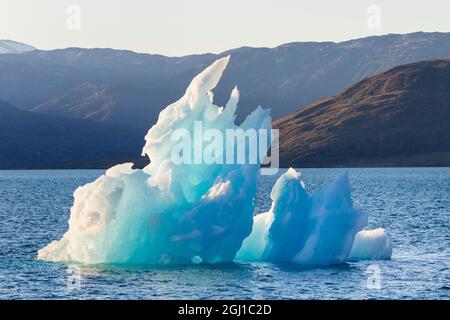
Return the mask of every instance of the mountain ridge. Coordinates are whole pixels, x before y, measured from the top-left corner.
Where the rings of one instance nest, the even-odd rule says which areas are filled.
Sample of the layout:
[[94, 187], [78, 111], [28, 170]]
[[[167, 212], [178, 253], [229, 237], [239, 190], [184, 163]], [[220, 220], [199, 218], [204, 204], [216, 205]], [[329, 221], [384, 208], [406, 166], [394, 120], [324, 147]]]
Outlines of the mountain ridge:
[[143, 142], [142, 134], [126, 128], [105, 123], [99, 123], [92, 121], [37, 114], [27, 111], [19, 110], [4, 101], [0, 101], [0, 169], [22, 168], [60, 168], [70, 166], [89, 168], [94, 163], [99, 166], [105, 166], [117, 163], [123, 159], [138, 158]]
[[[340, 42], [294, 42], [271, 48], [242, 47], [225, 51], [219, 54], [207, 54], [172, 57], [121, 50], [107, 49], [80, 49], [74, 48], [45, 51], [36, 50], [19, 55], [0, 55], [0, 68], [4, 71], [0, 76], [0, 97], [22, 109], [32, 109], [44, 113], [61, 112], [60, 106], [54, 103], [83, 83], [91, 83], [108, 89], [114, 96], [115, 103], [111, 104], [105, 118], [95, 120], [148, 129], [156, 120], [160, 111], [183, 94], [192, 77], [217, 58], [232, 53], [230, 64], [214, 93], [217, 104], [224, 105], [234, 85], [240, 87], [241, 97], [238, 113], [239, 122], [258, 105], [271, 108], [273, 119], [295, 111], [300, 106], [331, 96], [368, 76], [382, 72], [397, 65], [431, 59], [450, 55], [450, 33], [426, 33], [420, 32], [402, 35], [394, 34], [356, 39]], [[89, 114], [72, 113], [77, 104], [83, 109], [85, 96], [81, 94], [79, 103], [73, 98], [71, 111], [64, 116], [71, 117], [89, 118]], [[27, 95], [23, 95], [23, 88], [27, 88]]]
[[0, 39], [0, 54], [17, 54], [35, 50], [35, 48], [31, 46], [24, 43], [19, 42], [12, 40], [4, 39]]

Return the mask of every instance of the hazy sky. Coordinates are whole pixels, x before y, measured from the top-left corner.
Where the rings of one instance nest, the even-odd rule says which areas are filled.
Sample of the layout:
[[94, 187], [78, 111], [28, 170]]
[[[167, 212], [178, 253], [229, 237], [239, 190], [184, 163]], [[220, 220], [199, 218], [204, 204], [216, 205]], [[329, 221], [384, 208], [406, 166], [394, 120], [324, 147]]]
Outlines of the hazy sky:
[[405, 33], [419, 31], [435, 31], [450, 32], [450, 0], [326, 0], [184, 0], [24, 0], [0, 0], [0, 39], [12, 39], [30, 44], [40, 49], [51, 49], [71, 46], [86, 47], [108, 47], [134, 50], [140, 52], [159, 53], [169, 55], [183, 55], [193, 53], [218, 52], [232, 48], [243, 46], [275, 46], [283, 43], [297, 41], [339, 41], [371, 35], [394, 33]]

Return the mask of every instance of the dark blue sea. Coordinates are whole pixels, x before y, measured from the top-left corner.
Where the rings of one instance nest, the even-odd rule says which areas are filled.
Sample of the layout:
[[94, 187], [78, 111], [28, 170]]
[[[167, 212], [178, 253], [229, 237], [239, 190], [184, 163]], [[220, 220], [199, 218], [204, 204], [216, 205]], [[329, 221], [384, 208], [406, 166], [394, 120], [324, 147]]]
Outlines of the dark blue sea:
[[[0, 171], [0, 299], [450, 299], [450, 168], [377, 168], [373, 169], [348, 169], [352, 188], [355, 206], [369, 213], [369, 227], [385, 227], [393, 239], [393, 258], [387, 261], [365, 261], [320, 268], [306, 268], [293, 265], [282, 265], [265, 263], [227, 264], [208, 266], [165, 267], [104, 265], [100, 266], [77, 266], [61, 263], [49, 263], [36, 260], [36, 252], [51, 241], [60, 238], [67, 228], [69, 210], [73, 201], [73, 192], [78, 186], [91, 181], [104, 172], [99, 170], [4, 171]], [[314, 192], [337, 177], [345, 169], [301, 169], [308, 192]], [[269, 193], [277, 176], [260, 177], [256, 206], [256, 212], [266, 212], [270, 207]], [[379, 286], [371, 285], [372, 270], [377, 270]]]

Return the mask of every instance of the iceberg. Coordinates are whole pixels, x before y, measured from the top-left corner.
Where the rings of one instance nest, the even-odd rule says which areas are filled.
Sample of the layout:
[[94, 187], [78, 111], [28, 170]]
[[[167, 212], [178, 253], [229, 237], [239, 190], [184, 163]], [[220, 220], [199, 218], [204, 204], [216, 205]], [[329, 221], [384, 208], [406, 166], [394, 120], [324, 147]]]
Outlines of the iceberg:
[[[157, 122], [148, 132], [143, 152], [152, 162], [142, 170], [132, 169], [133, 163], [121, 164], [108, 169], [106, 173], [93, 182], [80, 187], [74, 193], [74, 203], [70, 211], [69, 228], [60, 240], [53, 241], [38, 252], [38, 259], [50, 261], [69, 261], [90, 264], [106, 263], [183, 264], [214, 263], [232, 261], [245, 238], [249, 235], [252, 229], [256, 184], [260, 163], [223, 163], [216, 161], [211, 164], [197, 160], [200, 144], [200, 151], [207, 151], [210, 145], [201, 145], [193, 132], [199, 122], [203, 130], [212, 129], [224, 135], [226, 130], [271, 129], [270, 111], [259, 107], [239, 126], [235, 125], [235, 112], [239, 98], [238, 89], [234, 88], [225, 109], [214, 105], [212, 90], [217, 84], [230, 58], [226, 57], [216, 61], [193, 79], [182, 98], [162, 111]], [[214, 147], [210, 154], [218, 158], [228, 149], [248, 148], [248, 145], [230, 146], [225, 143], [221, 149]], [[191, 149], [179, 149], [180, 140], [189, 138], [194, 137]], [[178, 149], [180, 158], [194, 156], [193, 162], [178, 163], [173, 151]], [[260, 152], [265, 154], [269, 145]]]
[[260, 261], [292, 263], [304, 265], [326, 265], [342, 263], [350, 259], [354, 260], [367, 259], [389, 259], [391, 254], [390, 241], [382, 229], [377, 229], [373, 231], [362, 231], [367, 225], [368, 215], [353, 207], [347, 172], [320, 191], [310, 196], [305, 190], [305, 186], [298, 172], [291, 168], [278, 179], [271, 192], [272, 205], [270, 211], [255, 216], [252, 233], [245, 239], [241, 248], [238, 252], [236, 259], [240, 261]]
[[[212, 91], [218, 83], [229, 61], [229, 56], [216, 61], [193, 79], [183, 96], [161, 112], [157, 122], [147, 133], [142, 153], [150, 158], [150, 163], [143, 169], [133, 169], [132, 162], [114, 166], [94, 181], [76, 189], [68, 223], [68, 229], [59, 240], [54, 241], [38, 251], [37, 259], [55, 262], [75, 262], [85, 264], [118, 263], [123, 264], [209, 264], [234, 261], [253, 261], [286, 262], [308, 265], [325, 265], [345, 262], [349, 259], [365, 259], [388, 258], [392, 252], [390, 239], [383, 230], [363, 231], [367, 224], [367, 214], [353, 207], [348, 177], [346, 173], [319, 192], [309, 196], [297, 171], [291, 168], [278, 179], [271, 192], [272, 205], [269, 212], [254, 215], [257, 180], [263, 157], [271, 146], [272, 139], [270, 111], [258, 107], [239, 125], [235, 125], [235, 113], [240, 93], [235, 87], [225, 108], [214, 105]], [[244, 143], [236, 144], [234, 139], [220, 140], [231, 131], [243, 136], [257, 129], [258, 135], [248, 135]], [[242, 161], [241, 154], [250, 154], [255, 144], [259, 156], [248, 162]]]
[[357, 233], [354, 240], [351, 251], [349, 255], [349, 260], [386, 260], [391, 259], [392, 251], [392, 241], [389, 235], [384, 228], [378, 228], [371, 230], [364, 230]]

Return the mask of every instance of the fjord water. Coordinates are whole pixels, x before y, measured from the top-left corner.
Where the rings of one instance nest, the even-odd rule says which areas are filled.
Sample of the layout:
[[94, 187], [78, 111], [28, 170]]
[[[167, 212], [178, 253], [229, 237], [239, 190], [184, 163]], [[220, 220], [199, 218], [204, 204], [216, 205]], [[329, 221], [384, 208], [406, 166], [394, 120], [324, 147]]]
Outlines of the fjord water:
[[[341, 265], [317, 268], [264, 263], [224, 264], [209, 266], [125, 266], [121, 265], [77, 266], [60, 263], [49, 263], [36, 260], [36, 251], [51, 241], [60, 237], [67, 229], [67, 222], [75, 188], [100, 176], [104, 171], [98, 170], [4, 171], [0, 171], [0, 299], [89, 299], [93, 298], [126, 299], [319, 299], [450, 299], [450, 168], [376, 168], [372, 169], [348, 169], [355, 205], [369, 213], [369, 227], [385, 227], [392, 236], [394, 249], [392, 260], [351, 262]], [[316, 191], [339, 176], [345, 169], [299, 169], [310, 193]], [[256, 204], [256, 212], [265, 212], [271, 207], [269, 193], [278, 176], [260, 176]], [[373, 283], [373, 270], [379, 271], [380, 288]]]

